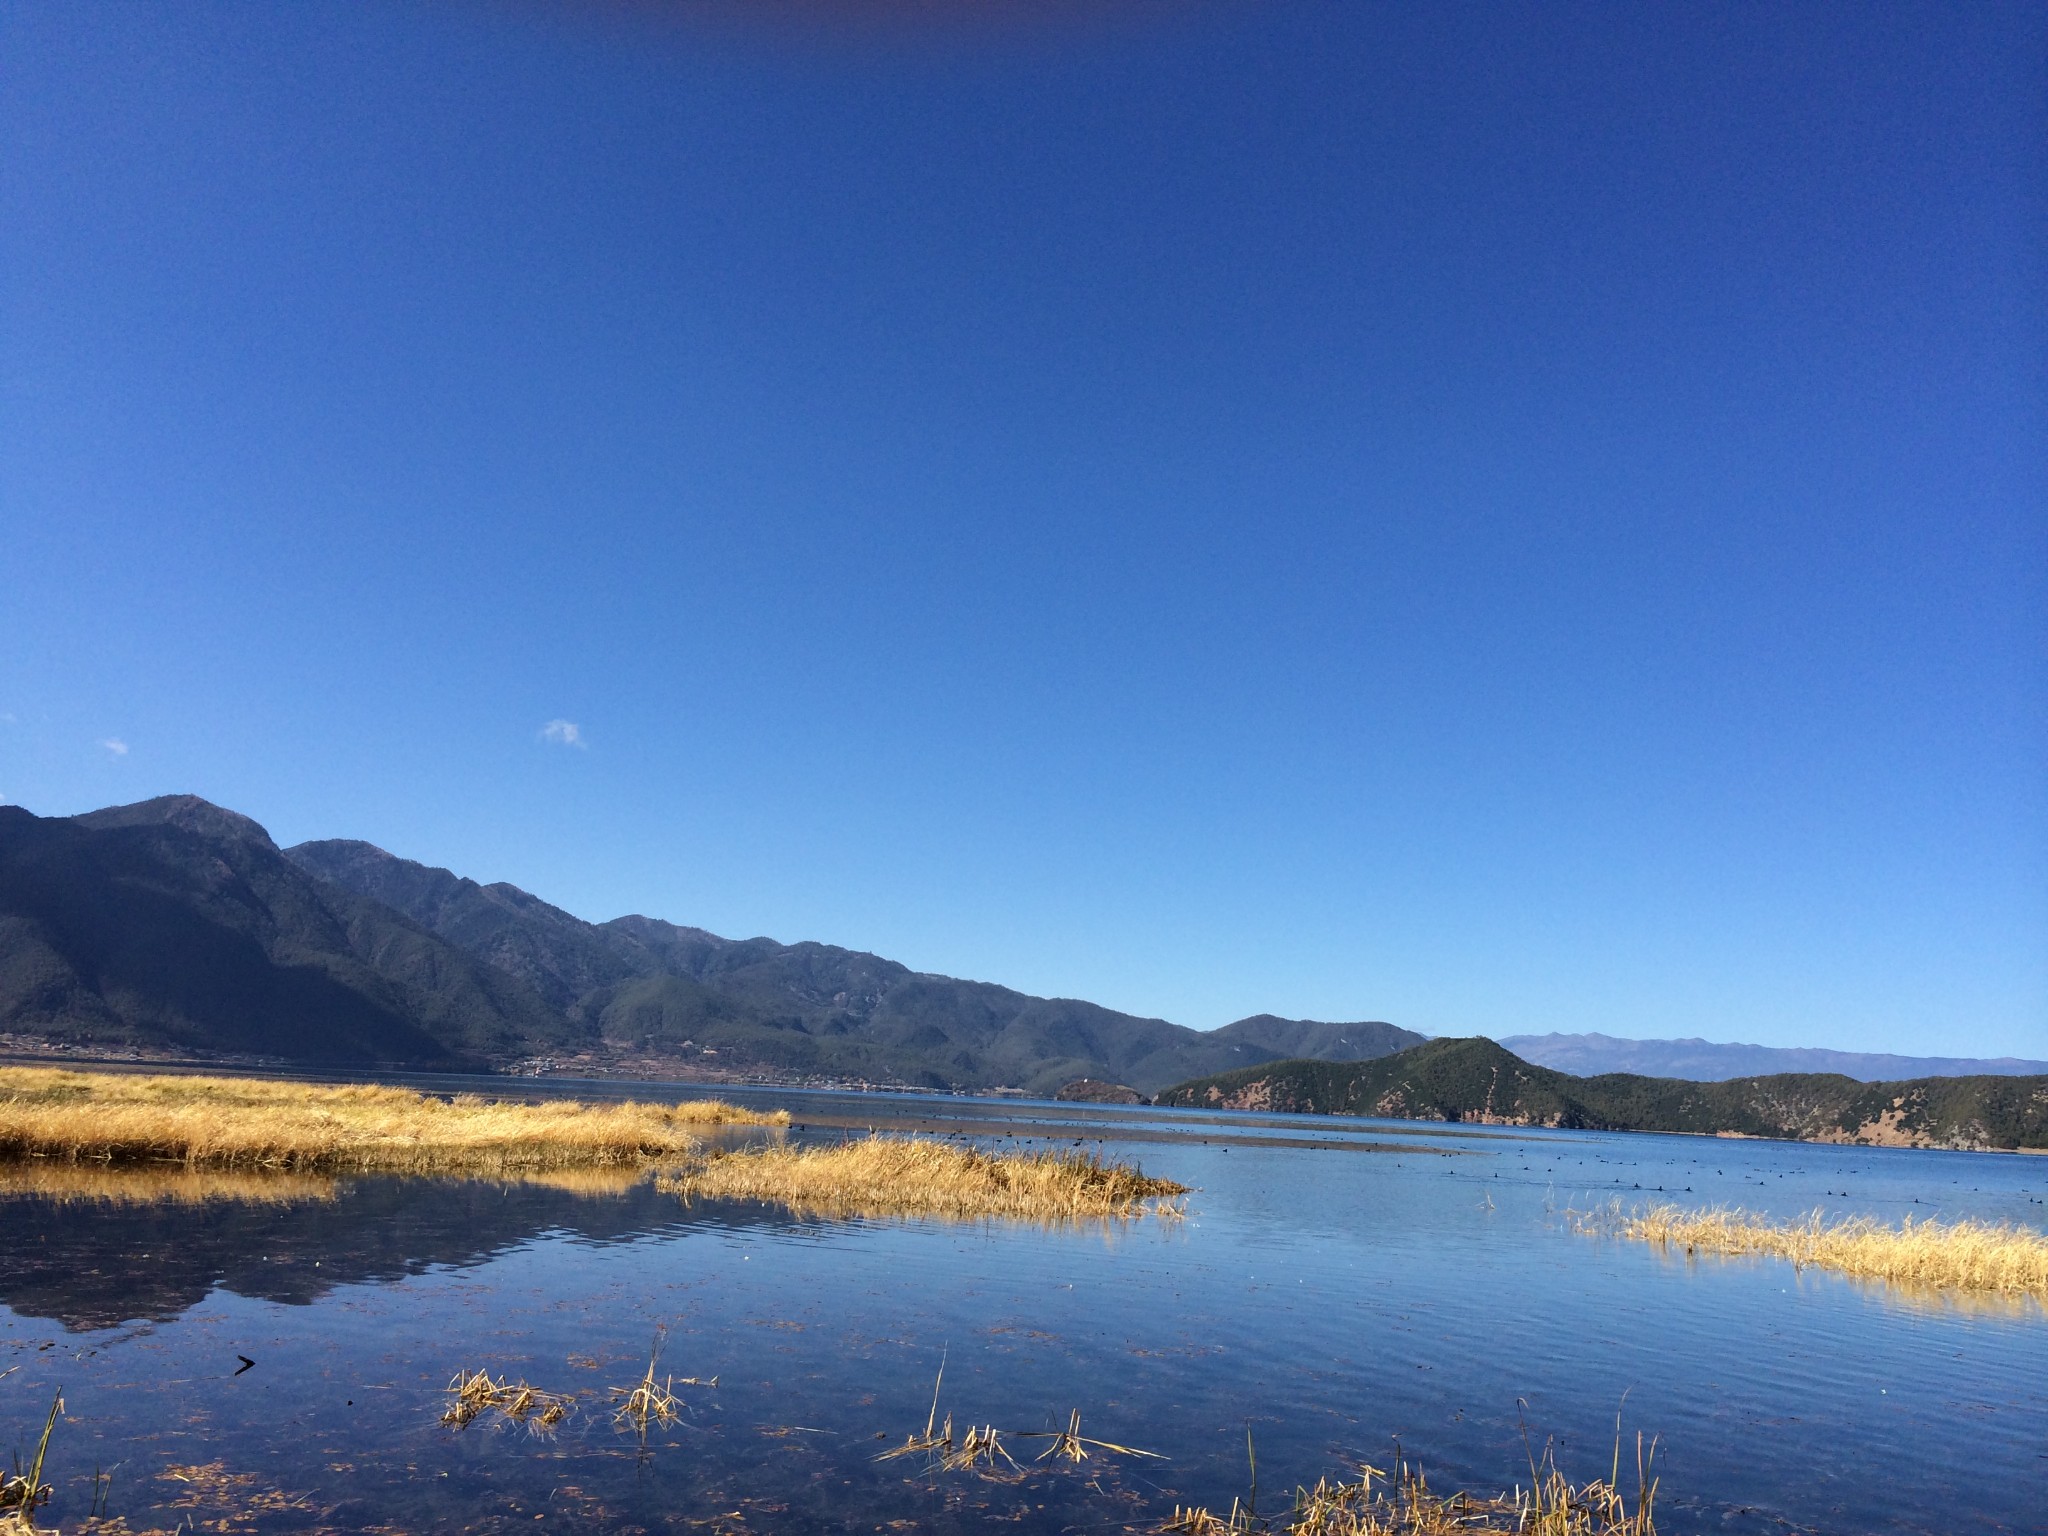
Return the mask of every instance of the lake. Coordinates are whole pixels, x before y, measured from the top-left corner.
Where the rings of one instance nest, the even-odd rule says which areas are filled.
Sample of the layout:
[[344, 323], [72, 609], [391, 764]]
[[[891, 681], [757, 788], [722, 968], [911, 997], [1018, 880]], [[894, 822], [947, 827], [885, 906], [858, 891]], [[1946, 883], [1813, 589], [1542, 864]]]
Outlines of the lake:
[[[1221, 1505], [1250, 1491], [1249, 1435], [1262, 1510], [1282, 1512], [1294, 1485], [1406, 1454], [1441, 1488], [1495, 1492], [1529, 1479], [1524, 1432], [1578, 1480], [1607, 1474], [1620, 1412], [1632, 1469], [1637, 1431], [1657, 1437], [1660, 1527], [1667, 1531], [1976, 1532], [2048, 1530], [2048, 1320], [2039, 1304], [1920, 1295], [1764, 1260], [1678, 1257], [1574, 1230], [1568, 1211], [1660, 1198], [1771, 1211], [1975, 1216], [2048, 1226], [2048, 1158], [902, 1096], [719, 1090], [792, 1110], [805, 1140], [900, 1127], [1010, 1146], [1086, 1146], [1194, 1186], [1186, 1218], [1079, 1227], [794, 1218], [767, 1206], [682, 1203], [642, 1181], [253, 1180], [0, 1194], [0, 1440], [29, 1451], [60, 1388], [67, 1408], [50, 1442], [48, 1522], [71, 1529], [99, 1499], [131, 1529], [836, 1530], [1154, 1531], [1179, 1502]], [[942, 1359], [939, 1415], [1000, 1428], [1025, 1471], [939, 1473], [875, 1456], [925, 1425]], [[441, 1424], [452, 1376], [481, 1368], [575, 1399], [551, 1433], [488, 1415], [458, 1430]], [[684, 1415], [642, 1437], [613, 1417], [610, 1394], [639, 1380], [660, 1337], [659, 1375], [717, 1380], [678, 1388]], [[1160, 1454], [1034, 1463], [1076, 1409], [1085, 1435]], [[692, 1097], [650, 1084], [545, 1084], [534, 1093]]]

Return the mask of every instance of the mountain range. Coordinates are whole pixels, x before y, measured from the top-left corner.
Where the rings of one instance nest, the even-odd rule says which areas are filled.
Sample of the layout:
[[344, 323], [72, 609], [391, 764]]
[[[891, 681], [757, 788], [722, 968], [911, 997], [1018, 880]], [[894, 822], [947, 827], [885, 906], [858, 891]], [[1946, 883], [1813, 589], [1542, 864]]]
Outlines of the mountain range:
[[[1153, 1092], [1172, 1084], [1284, 1060], [1372, 1061], [1422, 1044], [1428, 1037], [1384, 1022], [1325, 1022], [1256, 1015], [1206, 1033], [1073, 1000], [1038, 998], [996, 985], [918, 972], [892, 960], [827, 944], [737, 939], [637, 914], [591, 924], [509, 884], [486, 884], [342, 838], [279, 848], [255, 820], [185, 794], [58, 819], [0, 805], [0, 1035], [20, 1044], [200, 1060], [237, 1057], [303, 1064], [558, 1070], [637, 1076], [758, 1077], [1048, 1093], [1077, 1078]], [[1827, 1072], [1862, 1081], [2048, 1071], [2042, 1063], [1885, 1056], [1586, 1035], [1512, 1036], [1501, 1042], [1525, 1063], [1586, 1077], [1617, 1072], [1708, 1081], [1790, 1072]]]
[[279, 848], [256, 821], [185, 794], [61, 819], [0, 806], [0, 1032], [88, 1051], [119, 1049], [196, 1058], [242, 1056], [305, 1064], [507, 1068], [545, 1058], [569, 1069], [645, 1075], [737, 1075], [1048, 1093], [1076, 1077], [1123, 1082], [1146, 1092], [1189, 1077], [1306, 1053], [1355, 1060], [1419, 1044], [1425, 1037], [1382, 1022], [1332, 1023], [1255, 1016], [1207, 1033], [1074, 1000], [1036, 998], [1000, 986], [923, 973], [878, 956], [822, 944], [735, 939], [639, 915], [590, 924], [510, 884], [484, 884], [346, 839]]
[[1565, 1034], [1503, 1036], [1498, 1043], [1525, 1061], [1579, 1076], [1625, 1073], [1708, 1082], [1778, 1074], [1834, 1074], [1870, 1083], [1920, 1078], [1996, 1075], [2035, 1075], [2048, 1073], [2048, 1062], [2010, 1058], [1913, 1057], [1888, 1054], [1714, 1043], [1702, 1039], [1642, 1040], [1615, 1037], [1599, 1033]]
[[1788, 1074], [1705, 1082], [1625, 1074], [1579, 1077], [1531, 1064], [1488, 1038], [1438, 1039], [1385, 1058], [1349, 1063], [1301, 1060], [1261, 1064], [1172, 1086], [1159, 1094], [1158, 1103], [1185, 1107], [1332, 1114], [1574, 1129], [1652, 1131], [1967, 1150], [2048, 1150], [2048, 1076], [1930, 1077], [1866, 1084], [1838, 1074]]

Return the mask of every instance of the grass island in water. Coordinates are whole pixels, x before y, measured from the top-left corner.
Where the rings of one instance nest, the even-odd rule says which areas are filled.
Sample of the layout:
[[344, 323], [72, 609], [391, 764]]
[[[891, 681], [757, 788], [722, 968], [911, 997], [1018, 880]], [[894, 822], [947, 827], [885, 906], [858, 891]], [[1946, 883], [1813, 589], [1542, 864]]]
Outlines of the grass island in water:
[[1003, 1216], [1052, 1221], [1179, 1213], [1177, 1198], [1189, 1192], [1183, 1185], [1081, 1153], [1061, 1152], [994, 1154], [917, 1138], [875, 1136], [834, 1146], [809, 1148], [777, 1146], [713, 1153], [660, 1176], [658, 1188], [689, 1198], [751, 1199], [776, 1202], [808, 1215], [876, 1215]]
[[669, 1105], [504, 1102], [465, 1094], [448, 1099], [390, 1086], [313, 1084], [260, 1079], [94, 1073], [38, 1068], [0, 1068], [0, 1158], [56, 1160], [73, 1163], [170, 1163], [192, 1168], [273, 1169], [293, 1171], [482, 1174], [634, 1165], [681, 1155], [699, 1146], [698, 1131], [718, 1125], [787, 1125], [787, 1113], [756, 1114], [713, 1099]]
[[1954, 1290], [2034, 1296], [2048, 1302], [2048, 1234], [2010, 1223], [1907, 1218], [1897, 1227], [1867, 1216], [1828, 1217], [1817, 1211], [1797, 1220], [1777, 1221], [1734, 1208], [1688, 1209], [1661, 1203], [1635, 1213], [1612, 1212], [1588, 1218], [1582, 1225], [1661, 1246], [1724, 1254], [1760, 1253], [1868, 1279]]
[[[700, 1132], [720, 1127], [786, 1128], [787, 1111], [751, 1112], [714, 1099], [671, 1104], [501, 1101], [468, 1094], [446, 1098], [390, 1086], [310, 1084], [278, 1080], [0, 1068], [0, 1191], [105, 1200], [304, 1197], [332, 1192], [308, 1180], [353, 1173], [535, 1178], [586, 1193], [614, 1193], [655, 1168], [663, 1190], [689, 1198], [754, 1199], [816, 1214], [1078, 1219], [1176, 1213], [1185, 1186], [1079, 1153], [993, 1154], [912, 1137], [878, 1136], [822, 1148], [707, 1146]], [[233, 1179], [232, 1189], [182, 1186], [200, 1176]], [[116, 1175], [154, 1174], [146, 1188], [132, 1189]]]

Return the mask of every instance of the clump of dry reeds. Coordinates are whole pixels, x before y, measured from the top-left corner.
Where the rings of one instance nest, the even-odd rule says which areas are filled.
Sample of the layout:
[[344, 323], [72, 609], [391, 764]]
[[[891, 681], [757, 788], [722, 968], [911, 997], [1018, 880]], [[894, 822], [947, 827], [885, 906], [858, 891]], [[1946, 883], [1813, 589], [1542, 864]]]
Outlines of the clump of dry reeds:
[[34, 1523], [35, 1510], [51, 1497], [54, 1488], [41, 1480], [51, 1437], [64, 1405], [60, 1391], [54, 1398], [34, 1456], [26, 1469], [17, 1462], [12, 1474], [0, 1474], [0, 1531], [27, 1535], [38, 1530]]
[[565, 1395], [546, 1392], [521, 1382], [492, 1378], [485, 1369], [474, 1372], [459, 1372], [447, 1388], [454, 1399], [440, 1421], [453, 1428], [463, 1428], [486, 1412], [495, 1411], [513, 1422], [538, 1430], [550, 1430], [564, 1420], [574, 1400]]
[[2048, 1234], [2010, 1223], [1908, 1218], [1896, 1226], [1865, 1216], [1828, 1217], [1819, 1210], [1792, 1221], [1778, 1221], [1729, 1207], [1688, 1210], [1668, 1203], [1633, 1213], [1610, 1212], [1583, 1219], [1581, 1225], [1690, 1252], [1767, 1254], [1856, 1276], [1910, 1285], [2032, 1295], [2048, 1300]]
[[964, 1436], [956, 1439], [952, 1414], [939, 1420], [939, 1403], [945, 1365], [942, 1357], [924, 1432], [909, 1434], [903, 1444], [877, 1455], [876, 1461], [888, 1461], [915, 1456], [924, 1456], [928, 1467], [944, 1471], [967, 1471], [983, 1467], [995, 1472], [998, 1457], [1020, 1476], [1025, 1470], [1003, 1444], [1006, 1433], [1009, 1440], [1048, 1440], [1052, 1442], [1037, 1460], [1061, 1457], [1076, 1463], [1088, 1459], [1090, 1447], [1117, 1454], [1162, 1460], [1158, 1454], [1080, 1435], [1080, 1410], [1073, 1410], [1066, 1430], [1045, 1432], [1003, 1432], [991, 1425], [969, 1426]]
[[717, 1387], [719, 1378], [686, 1377], [679, 1379], [671, 1375], [657, 1382], [655, 1373], [666, 1336], [659, 1332], [643, 1378], [630, 1389], [613, 1389], [613, 1395], [618, 1404], [614, 1414], [615, 1422], [633, 1429], [644, 1442], [650, 1426], [667, 1426], [681, 1416], [684, 1403], [674, 1390], [678, 1385], [692, 1387]]
[[1391, 1473], [1364, 1465], [1356, 1478], [1319, 1480], [1314, 1488], [1297, 1488], [1288, 1514], [1271, 1520], [1260, 1517], [1250, 1505], [1238, 1500], [1222, 1516], [1206, 1508], [1177, 1508], [1162, 1530], [1175, 1536], [1473, 1536], [1477, 1533], [1513, 1533], [1517, 1536], [1655, 1536], [1654, 1507], [1657, 1483], [1650, 1466], [1655, 1450], [1637, 1437], [1637, 1492], [1633, 1509], [1620, 1490], [1620, 1438], [1610, 1479], [1575, 1486], [1558, 1470], [1549, 1451], [1531, 1461], [1532, 1487], [1489, 1498], [1433, 1491], [1420, 1468], [1398, 1457]]
[[39, 1068], [0, 1068], [0, 1158], [98, 1162], [169, 1162], [191, 1167], [282, 1169], [303, 1172], [506, 1173], [638, 1164], [678, 1155], [697, 1146], [695, 1128], [726, 1124], [787, 1124], [786, 1112], [758, 1115], [715, 1100], [666, 1105], [635, 1103], [595, 1105], [563, 1100], [519, 1104], [464, 1094], [447, 1100], [397, 1087], [295, 1083], [274, 1080], [91, 1073]]
[[936, 1215], [968, 1218], [999, 1216], [1055, 1221], [1173, 1212], [1186, 1187], [1095, 1156], [1065, 1152], [996, 1154], [915, 1137], [876, 1136], [825, 1147], [773, 1146], [702, 1154], [660, 1177], [658, 1188], [686, 1197], [750, 1199], [777, 1203], [802, 1213], [833, 1215]]

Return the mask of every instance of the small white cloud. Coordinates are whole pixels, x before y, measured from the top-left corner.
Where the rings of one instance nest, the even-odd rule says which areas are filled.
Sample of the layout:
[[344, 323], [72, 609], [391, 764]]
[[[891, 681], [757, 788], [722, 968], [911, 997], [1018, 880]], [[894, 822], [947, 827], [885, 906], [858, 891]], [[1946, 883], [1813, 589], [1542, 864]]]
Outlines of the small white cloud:
[[129, 747], [126, 742], [118, 738], [109, 738], [100, 741], [99, 745], [115, 757], [125, 757], [129, 752]]
[[540, 739], [550, 744], [582, 748], [588, 748], [578, 725], [568, 720], [554, 719], [545, 723], [540, 732]]

